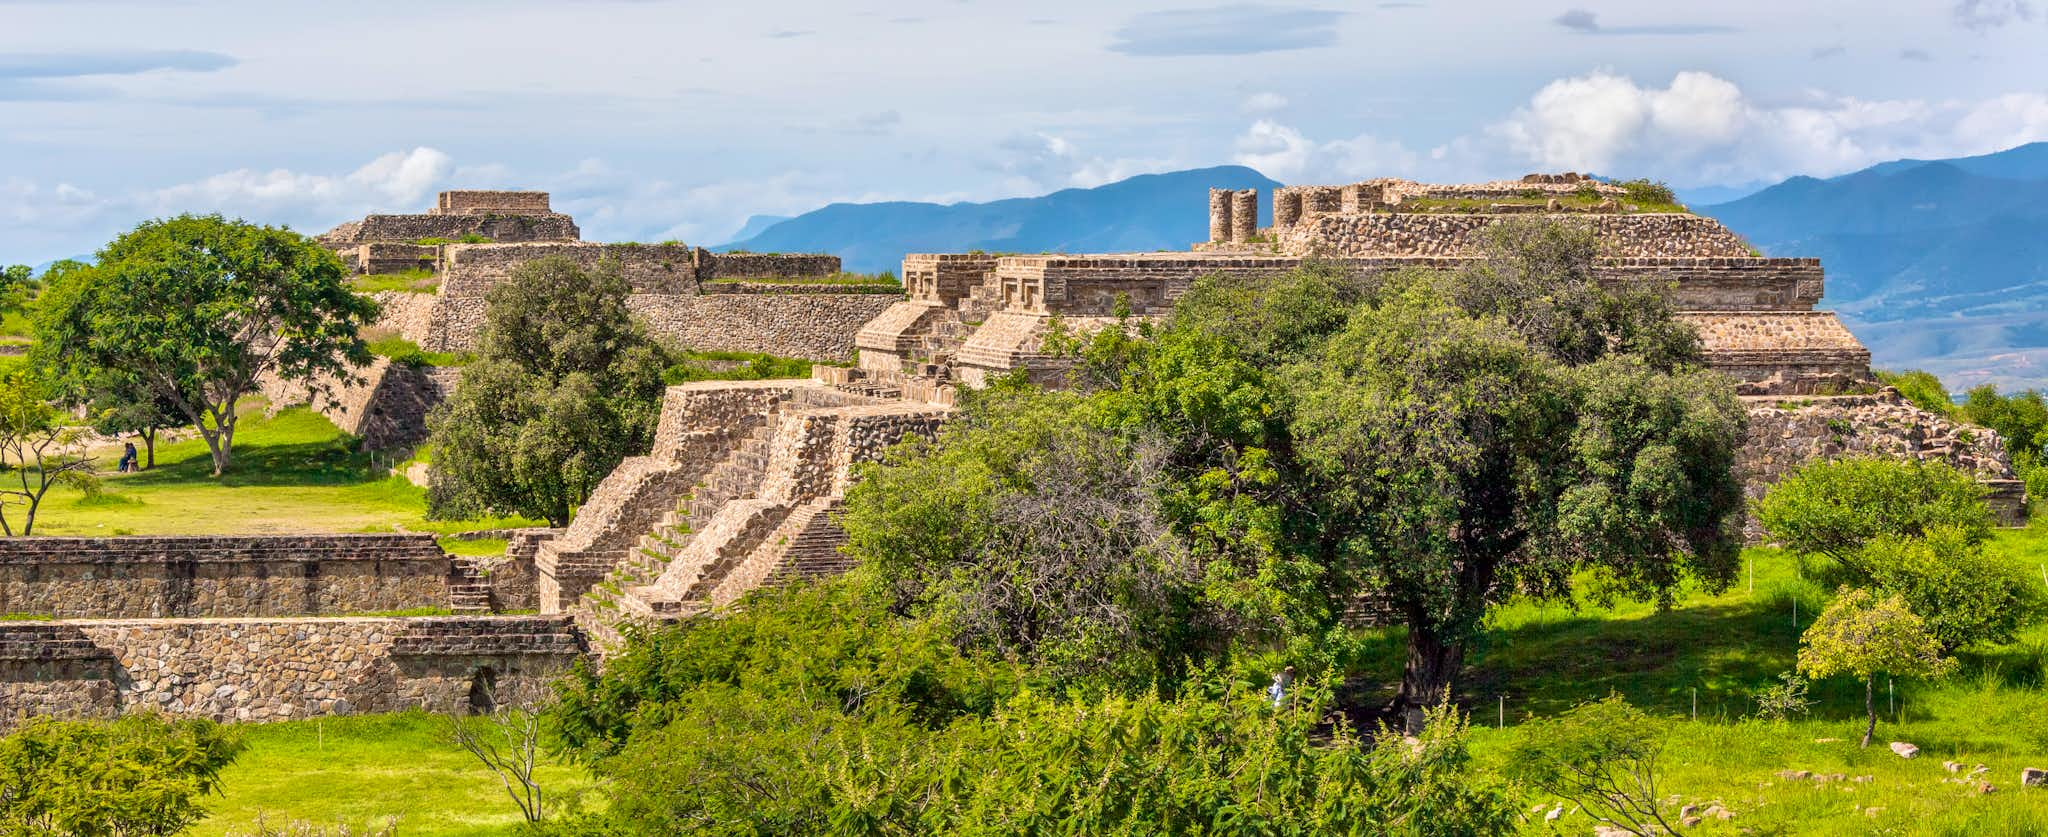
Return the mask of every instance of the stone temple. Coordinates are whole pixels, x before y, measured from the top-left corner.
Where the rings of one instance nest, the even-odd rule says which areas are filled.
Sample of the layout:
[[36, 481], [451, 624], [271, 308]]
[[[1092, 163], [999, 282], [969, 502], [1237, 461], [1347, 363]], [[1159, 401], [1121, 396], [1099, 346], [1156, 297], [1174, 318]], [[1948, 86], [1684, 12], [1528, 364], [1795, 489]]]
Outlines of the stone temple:
[[[1279, 274], [1313, 259], [1359, 274], [1412, 268], [1456, 268], [1480, 257], [1480, 232], [1511, 217], [1544, 216], [1589, 225], [1601, 244], [1595, 273], [1604, 283], [1663, 286], [1701, 336], [1709, 366], [1727, 375], [1749, 409], [1749, 431], [1736, 465], [1752, 497], [1790, 469], [1817, 458], [1865, 454], [1946, 461], [1981, 478], [2001, 514], [2015, 521], [2024, 497], [1996, 434], [1917, 409], [1874, 380], [1867, 351], [1829, 311], [1817, 310], [1825, 277], [1817, 259], [1765, 258], [1713, 219], [1632, 205], [1626, 190], [1573, 175], [1535, 175], [1516, 181], [1444, 186], [1389, 179], [1273, 191], [1211, 191], [1208, 238], [1184, 252], [1120, 254], [907, 254], [901, 295], [782, 294], [732, 278], [837, 271], [830, 257], [714, 254], [681, 245], [590, 244], [540, 193], [449, 192], [423, 215], [372, 215], [323, 237], [359, 272], [431, 271], [439, 286], [386, 306], [386, 324], [426, 347], [462, 346], [489, 286], [522, 261], [542, 255], [618, 260], [634, 287], [634, 308], [668, 338], [851, 363], [819, 366], [809, 380], [690, 383], [667, 390], [653, 448], [609, 474], [566, 529], [517, 530], [503, 557], [448, 557], [424, 534], [0, 540], [0, 612], [58, 614], [65, 622], [0, 622], [0, 727], [26, 714], [112, 715], [141, 708], [221, 719], [281, 719], [409, 707], [474, 708], [477, 694], [533, 696], [577, 659], [615, 649], [623, 627], [713, 614], [758, 587], [845, 570], [844, 535], [834, 517], [859, 465], [911, 435], [932, 437], [950, 417], [957, 392], [1018, 369], [1049, 385], [1061, 384], [1069, 362], [1044, 350], [1054, 326], [1080, 332], [1116, 324], [1120, 307], [1135, 317], [1161, 317], [1198, 278]], [[402, 385], [402, 371], [383, 363], [337, 402], [316, 405], [344, 426], [403, 426], [392, 414], [420, 414], [438, 394]], [[431, 606], [457, 611], [448, 617], [346, 617]]]

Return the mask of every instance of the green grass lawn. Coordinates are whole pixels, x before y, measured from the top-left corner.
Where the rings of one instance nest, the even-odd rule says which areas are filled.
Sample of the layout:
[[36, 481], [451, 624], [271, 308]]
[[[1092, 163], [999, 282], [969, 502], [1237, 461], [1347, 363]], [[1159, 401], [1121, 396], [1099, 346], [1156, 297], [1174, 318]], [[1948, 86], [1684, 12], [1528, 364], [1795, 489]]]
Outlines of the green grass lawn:
[[[1720, 801], [1739, 813], [1735, 821], [1702, 825], [1699, 833], [1828, 834], [2048, 834], [2048, 791], [2018, 787], [2021, 767], [2048, 767], [2048, 624], [2035, 624], [2012, 645], [1959, 651], [1960, 674], [1943, 683], [1897, 681], [1893, 710], [1880, 684], [1878, 734], [1869, 750], [1857, 748], [1864, 721], [1861, 686], [1846, 678], [1815, 683], [1809, 695], [1816, 703], [1805, 718], [1777, 723], [1754, 720], [1754, 694], [1794, 667], [1800, 630], [1809, 626], [1827, 597], [1788, 554], [1759, 548], [1744, 555], [1754, 571], [1753, 589], [1746, 569], [1724, 593], [1693, 590], [1671, 611], [1626, 604], [1610, 608], [1515, 604], [1499, 611], [1460, 683], [1474, 726], [1474, 749], [1483, 763], [1498, 763], [1512, 741], [1518, 720], [1562, 711], [1613, 692], [1667, 721], [1662, 787], [1690, 802]], [[1356, 667], [1373, 699], [1390, 698], [1402, 656], [1400, 630], [1370, 633], [1374, 643]], [[2000, 533], [1992, 548], [2037, 579], [2048, 560], [2048, 526]], [[1984, 796], [1950, 779], [1942, 761], [1987, 765], [1995, 792]], [[1774, 775], [1783, 769], [1846, 774], [1850, 781], [1789, 781]], [[1592, 823], [1582, 814], [1560, 818], [1558, 833], [1588, 834]], [[1891, 741], [1908, 741], [1922, 748], [1918, 759], [1904, 760], [1885, 747]], [[1505, 713], [1506, 729], [1494, 729]]]
[[287, 409], [270, 418], [263, 417], [259, 402], [245, 403], [229, 474], [217, 479], [210, 476], [211, 464], [204, 441], [193, 439], [158, 446], [155, 469], [131, 474], [112, 473], [113, 455], [102, 456], [104, 481], [96, 497], [71, 488], [54, 489], [42, 508], [35, 532], [40, 535], [276, 534], [285, 533], [409, 531], [441, 533], [539, 524], [516, 518], [467, 521], [426, 521], [424, 491], [401, 478], [383, 476], [366, 454], [355, 452], [351, 440], [323, 416], [301, 407]]
[[[522, 817], [496, 777], [450, 741], [444, 719], [418, 712], [242, 726], [248, 748], [222, 775], [223, 794], [204, 802], [211, 815], [190, 833], [204, 836], [254, 833], [259, 816], [272, 828], [298, 820], [334, 833], [336, 824], [381, 826], [395, 816], [399, 835], [492, 835], [509, 833]], [[539, 776], [551, 806], [588, 793], [593, 782], [581, 768], [551, 763]], [[592, 794], [588, 804], [602, 804]]]

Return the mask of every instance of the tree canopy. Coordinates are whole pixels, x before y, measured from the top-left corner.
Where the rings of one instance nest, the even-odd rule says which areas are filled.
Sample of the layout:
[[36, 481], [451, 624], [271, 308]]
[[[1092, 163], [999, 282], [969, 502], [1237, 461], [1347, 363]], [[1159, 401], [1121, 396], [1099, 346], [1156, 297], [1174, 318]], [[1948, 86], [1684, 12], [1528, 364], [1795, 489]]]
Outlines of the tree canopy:
[[101, 249], [96, 265], [53, 270], [38, 303], [33, 360], [66, 398], [83, 404], [102, 392], [143, 392], [172, 404], [199, 432], [211, 451], [215, 476], [231, 466], [237, 401], [255, 391], [260, 375], [310, 381], [321, 375], [345, 376], [371, 358], [357, 331], [376, 316], [376, 304], [350, 291], [343, 266], [334, 254], [292, 230], [209, 216], [186, 215], [142, 223]]
[[[1607, 290], [1592, 278], [1593, 237], [1580, 227], [1527, 223], [1495, 229], [1484, 265], [1456, 273], [1415, 272], [1358, 277], [1320, 266], [1277, 278], [1198, 281], [1162, 325], [1108, 330], [1087, 341], [1076, 377], [1087, 395], [977, 398], [932, 451], [913, 454], [871, 474], [849, 494], [847, 524], [854, 552], [879, 567], [914, 605], [1003, 622], [1019, 653], [1047, 656], [1039, 637], [1069, 637], [1104, 625], [1145, 638], [1155, 658], [1204, 657], [1229, 646], [1310, 655], [1355, 597], [1370, 590], [1407, 623], [1410, 654], [1399, 704], [1415, 725], [1423, 708], [1443, 701], [1488, 608], [1513, 596], [1643, 598], [1667, 604], [1683, 578], [1721, 584], [1731, 577], [1739, 542], [1732, 524], [1741, 496], [1731, 468], [1744, 417], [1726, 381], [1700, 367], [1697, 339], [1656, 292]], [[973, 489], [997, 491], [1004, 507], [1035, 497], [1031, 532], [995, 524]], [[1075, 559], [1085, 552], [1123, 553], [1129, 560]]]
[[464, 367], [456, 393], [429, 417], [436, 489], [430, 493], [431, 511], [444, 515], [462, 515], [470, 504], [542, 518], [559, 527], [626, 455], [649, 449], [661, 401], [665, 352], [648, 338], [625, 305], [631, 288], [611, 264], [588, 272], [566, 257], [549, 257], [524, 263], [490, 293], [476, 360]]

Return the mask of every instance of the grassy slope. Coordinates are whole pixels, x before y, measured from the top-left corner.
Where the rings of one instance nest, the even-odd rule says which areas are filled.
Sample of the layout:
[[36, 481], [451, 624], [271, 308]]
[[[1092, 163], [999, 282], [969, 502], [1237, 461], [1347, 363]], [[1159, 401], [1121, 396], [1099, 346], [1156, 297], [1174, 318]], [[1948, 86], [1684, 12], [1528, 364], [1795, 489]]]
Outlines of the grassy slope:
[[351, 451], [351, 441], [326, 418], [303, 408], [290, 408], [269, 419], [249, 410], [237, 431], [234, 464], [227, 476], [210, 478], [210, 462], [204, 442], [196, 439], [158, 446], [156, 469], [133, 474], [111, 473], [112, 455], [102, 458], [107, 469], [102, 496], [93, 499], [74, 489], [54, 489], [41, 512], [36, 531], [40, 535], [198, 534], [261, 534], [298, 532], [411, 531], [444, 532], [534, 524], [522, 520], [426, 521], [424, 491], [400, 478], [374, 475], [368, 456]]
[[[508, 833], [522, 818], [496, 777], [448, 740], [444, 720], [417, 712], [244, 726], [247, 751], [223, 774], [223, 795], [206, 801], [212, 815], [190, 833], [204, 836], [252, 832], [259, 815], [272, 827], [298, 820], [333, 830], [335, 824], [378, 825], [395, 816], [400, 835], [475, 835]], [[578, 768], [552, 765], [541, 772], [541, 785], [553, 806], [591, 787], [588, 775]]]
[[[1462, 686], [1475, 723], [1475, 750], [1486, 763], [1502, 758], [1519, 719], [1554, 713], [1613, 692], [1669, 720], [1662, 787], [1691, 801], [1719, 800], [1740, 813], [1732, 823], [1702, 826], [1700, 833], [1866, 834], [1871, 833], [2048, 833], [2048, 792], [2018, 788], [2021, 767], [2048, 767], [2047, 624], [2035, 624], [2014, 645], [1964, 650], [1961, 674], [1944, 684], [1897, 682], [1905, 720], [1893, 723], [1880, 684], [1878, 737], [1869, 751], [1856, 748], [1863, 724], [1862, 687], [1843, 678], [1814, 685], [1810, 716], [1783, 724], [1743, 719], [1755, 709], [1751, 695], [1795, 666], [1798, 635], [1825, 601], [1823, 590], [1803, 575], [1791, 557], [1773, 550], [1752, 550], [1754, 592], [1746, 574], [1721, 595], [1694, 590], [1668, 613], [1626, 603], [1613, 608], [1513, 605], [1498, 613], [1484, 647], [1473, 656]], [[1994, 548], [2035, 579], [2048, 559], [2048, 526], [2000, 534]], [[1390, 688], [1401, 661], [1400, 632], [1387, 630], [1359, 666]], [[1988, 765], [1996, 792], [1983, 796], [1945, 780], [1944, 760]], [[1870, 782], [1788, 782], [1773, 775], [1783, 769], [1873, 777]], [[1890, 741], [1909, 741], [1923, 748], [1919, 759], [1903, 760], [1884, 747]], [[1562, 818], [1560, 833], [1587, 833], [1591, 823], [1581, 815]], [[1489, 729], [1496, 724], [1503, 697], [1508, 729]], [[1698, 721], [1691, 720], [1693, 689], [1698, 689]], [[1795, 629], [1791, 612], [1796, 599], [1800, 616]], [[1882, 809], [1873, 817], [1859, 812], [1872, 806]]]

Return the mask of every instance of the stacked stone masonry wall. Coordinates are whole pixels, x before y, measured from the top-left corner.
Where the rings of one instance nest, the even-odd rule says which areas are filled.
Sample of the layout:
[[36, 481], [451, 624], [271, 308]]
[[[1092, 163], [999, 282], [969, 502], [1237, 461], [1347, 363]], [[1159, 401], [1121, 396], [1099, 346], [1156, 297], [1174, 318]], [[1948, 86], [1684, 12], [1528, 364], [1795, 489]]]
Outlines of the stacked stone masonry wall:
[[570, 216], [559, 214], [373, 214], [360, 221], [341, 225], [321, 237], [321, 241], [331, 247], [346, 247], [375, 242], [395, 242], [406, 243], [432, 238], [456, 241], [475, 234], [500, 243], [541, 242], [574, 242], [580, 238], [580, 231]]
[[[1279, 251], [1292, 255], [1351, 256], [1403, 255], [1474, 257], [1483, 254], [1483, 230], [1511, 216], [1470, 214], [1394, 213], [1388, 214], [1309, 214], [1279, 234]], [[1569, 222], [1589, 224], [1601, 242], [1604, 255], [1621, 258], [1700, 257], [1741, 258], [1755, 255], [1746, 242], [1713, 219], [1686, 214], [1633, 214], [1629, 215], [1566, 216]]]
[[461, 244], [445, 246], [440, 294], [449, 297], [481, 297], [508, 278], [518, 266], [541, 258], [565, 257], [587, 270], [595, 270], [602, 264], [614, 266], [636, 294], [671, 294], [694, 293], [698, 287], [693, 248], [679, 244], [666, 245], [599, 244], [572, 242], [505, 244]]
[[346, 378], [323, 374], [307, 381], [284, 381], [271, 374], [258, 377], [259, 390], [270, 400], [272, 410], [294, 405], [305, 405], [331, 420], [342, 431], [357, 437], [366, 450], [405, 450], [418, 444], [427, 438], [427, 418], [432, 409], [453, 393], [460, 379], [459, 367], [415, 367], [380, 358]]
[[698, 263], [700, 280], [827, 276], [841, 272], [841, 259], [836, 256], [817, 254], [710, 253], [700, 249]]
[[0, 538], [0, 613], [76, 618], [132, 618], [327, 615], [444, 607], [451, 563], [430, 535], [333, 535], [216, 537]]
[[452, 190], [439, 193], [433, 214], [552, 214], [549, 193], [536, 191]]
[[476, 617], [281, 619], [178, 619], [0, 623], [0, 726], [10, 726], [29, 716], [108, 718], [139, 710], [222, 721], [267, 721], [418, 709], [437, 712], [463, 712], [478, 708], [472, 698], [487, 691], [500, 704], [535, 704], [548, 697], [548, 683], [563, 674], [585, 653], [584, 643], [566, 618], [528, 617]]

